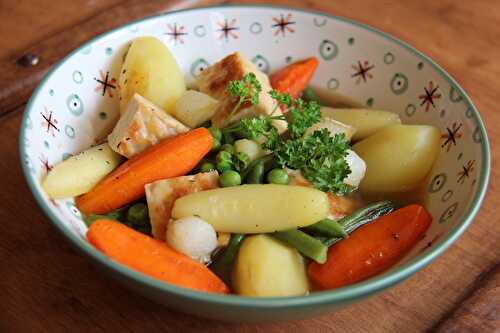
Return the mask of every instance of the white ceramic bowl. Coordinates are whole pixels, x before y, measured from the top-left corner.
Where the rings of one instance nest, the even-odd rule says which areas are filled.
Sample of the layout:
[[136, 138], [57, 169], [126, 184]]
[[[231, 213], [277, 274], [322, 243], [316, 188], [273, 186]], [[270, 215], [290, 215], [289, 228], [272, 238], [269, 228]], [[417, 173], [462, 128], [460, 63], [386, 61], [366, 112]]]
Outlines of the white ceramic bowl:
[[[462, 89], [447, 73], [431, 60], [405, 43], [374, 29], [345, 19], [317, 13], [274, 7], [236, 6], [204, 8], [173, 12], [135, 22], [100, 36], [80, 47], [54, 67], [35, 91], [26, 109], [21, 129], [20, 149], [25, 176], [36, 199], [50, 219], [72, 244], [121, 281], [138, 291], [163, 303], [184, 311], [211, 317], [238, 320], [285, 319], [305, 317], [358, 300], [400, 281], [429, 263], [451, 245], [471, 222], [479, 207], [487, 187], [489, 172], [489, 151], [487, 137], [477, 110]], [[137, 36], [152, 35], [162, 40], [176, 56], [188, 82], [202, 69], [233, 51], [239, 51], [254, 62], [264, 72], [271, 72], [292, 61], [312, 56], [319, 57], [320, 65], [313, 79], [315, 85], [353, 98], [369, 107], [384, 109], [399, 113], [404, 123], [433, 125], [439, 127], [443, 135], [441, 153], [432, 173], [425, 202], [435, 221], [426, 236], [398, 266], [381, 275], [360, 283], [333, 291], [316, 293], [306, 297], [262, 299], [204, 294], [162, 283], [126, 268], [104, 257], [85, 241], [86, 227], [72, 199], [50, 201], [40, 187], [40, 179], [55, 163], [88, 147], [107, 134], [115, 123], [118, 113], [117, 77], [127, 45]]]

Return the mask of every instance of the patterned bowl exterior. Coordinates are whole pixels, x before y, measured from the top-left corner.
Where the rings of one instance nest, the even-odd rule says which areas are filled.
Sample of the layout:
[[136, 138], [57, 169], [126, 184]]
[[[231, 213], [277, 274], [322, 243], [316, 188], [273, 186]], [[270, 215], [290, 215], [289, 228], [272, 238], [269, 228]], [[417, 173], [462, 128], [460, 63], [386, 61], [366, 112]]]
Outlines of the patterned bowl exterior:
[[[409, 46], [383, 33], [351, 21], [318, 13], [274, 7], [243, 6], [192, 9], [168, 13], [133, 23], [100, 36], [82, 46], [54, 67], [34, 93], [26, 109], [21, 129], [20, 149], [25, 176], [39, 204], [59, 230], [78, 248], [124, 283], [152, 298], [181, 310], [203, 316], [241, 321], [306, 317], [360, 299], [399, 281], [421, 268], [445, 250], [465, 229], [477, 211], [486, 189], [489, 175], [489, 151], [487, 137], [477, 110], [458, 84], [434, 62]], [[125, 50], [135, 36], [154, 35], [164, 42], [175, 55], [188, 83], [192, 83], [195, 75], [214, 62], [233, 51], [239, 51], [254, 62], [262, 71], [268, 73], [298, 59], [315, 56], [321, 61], [313, 80], [313, 85], [353, 98], [369, 107], [397, 112], [406, 124], [432, 124], [442, 131], [441, 153], [428, 181], [425, 203], [435, 220], [426, 236], [398, 267], [367, 281], [334, 291], [317, 293], [310, 296], [281, 299], [253, 299], [242, 297], [203, 294], [165, 284], [124, 268], [101, 255], [85, 241], [86, 227], [72, 199], [54, 200], [48, 199], [40, 187], [40, 179], [57, 163], [102, 139], [112, 128], [118, 117], [118, 101], [117, 80]], [[262, 311], [273, 308], [272, 312]]]

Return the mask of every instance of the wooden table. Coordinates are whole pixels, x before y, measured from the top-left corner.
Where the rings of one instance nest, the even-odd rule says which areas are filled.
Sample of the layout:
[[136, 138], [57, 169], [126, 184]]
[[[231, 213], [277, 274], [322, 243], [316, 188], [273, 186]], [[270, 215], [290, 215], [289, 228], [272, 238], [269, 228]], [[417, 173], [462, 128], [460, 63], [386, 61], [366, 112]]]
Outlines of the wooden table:
[[[438, 260], [397, 287], [364, 302], [326, 316], [304, 321], [255, 325], [239, 325], [210, 321], [176, 313], [129, 292], [101, 274], [84, 258], [76, 254], [50, 224], [34, 201], [25, 183], [20, 169], [17, 138], [24, 104], [34, 85], [46, 69], [71, 49], [95, 34], [137, 18], [172, 8], [230, 2], [226, 1], [182, 1], [56, 0], [22, 1], [0, 0], [0, 153], [1, 189], [0, 194], [0, 220], [3, 225], [0, 232], [0, 332], [140, 332], [145, 331], [192, 332], [419, 332], [430, 330], [445, 332], [500, 332], [500, 216], [496, 211], [500, 198], [500, 187], [498, 161], [500, 130], [500, 113], [497, 100], [500, 83], [500, 43], [498, 37], [500, 22], [500, 2], [489, 0], [461, 2], [450, 0], [433, 1], [363, 0], [339, 1], [312, 0], [304, 1], [271, 1], [283, 5], [312, 8], [358, 20], [390, 33], [408, 42], [433, 58], [454, 76], [470, 95], [481, 112], [490, 136], [493, 158], [492, 179], [488, 195], [479, 214], [467, 232]], [[27, 49], [41, 56], [39, 65], [24, 68], [15, 62]], [[486, 280], [480, 278], [490, 272]]]

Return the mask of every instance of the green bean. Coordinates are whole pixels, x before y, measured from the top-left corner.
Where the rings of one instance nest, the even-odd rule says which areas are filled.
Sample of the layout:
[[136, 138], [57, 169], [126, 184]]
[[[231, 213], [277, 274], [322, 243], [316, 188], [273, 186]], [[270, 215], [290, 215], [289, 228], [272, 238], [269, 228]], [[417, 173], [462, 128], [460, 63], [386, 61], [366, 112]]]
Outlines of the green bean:
[[346, 238], [348, 235], [342, 226], [337, 222], [327, 218], [302, 229], [306, 231], [316, 235], [320, 235], [328, 237], [342, 238]]
[[[363, 208], [358, 210], [352, 214], [341, 219], [337, 221], [343, 228], [346, 233], [350, 234], [360, 227], [375, 220], [381, 216], [385, 215], [391, 212], [395, 209], [395, 205], [390, 201], [381, 201], [369, 205]], [[326, 246], [330, 246], [342, 240], [342, 238], [336, 237], [330, 237], [322, 240]]]
[[233, 156], [233, 162], [235, 166], [236, 170], [240, 171], [240, 172], [248, 168], [248, 167], [250, 163], [250, 158], [246, 153], [242, 152], [238, 152], [234, 155]]
[[297, 249], [301, 253], [305, 256], [308, 257], [321, 264], [325, 263], [327, 258], [327, 253], [328, 247], [323, 244], [322, 242], [307, 234], [302, 231], [295, 229], [291, 229], [293, 230], [289, 230], [272, 233], [271, 235], [277, 239]]
[[269, 183], [274, 184], [287, 185], [289, 182], [289, 176], [285, 170], [283, 169], [278, 168], [271, 170], [267, 175], [267, 180]]
[[252, 168], [260, 162], [258, 161], [263, 161], [264, 165], [264, 172], [270, 170], [274, 165], [274, 156], [273, 154], [270, 154], [266, 155], [256, 159], [249, 164], [248, 168], [241, 173], [242, 175], [242, 179], [246, 179], [247, 176]]
[[123, 218], [123, 216], [122, 212], [118, 211], [114, 211], [107, 214], [91, 214], [87, 215], [84, 219], [85, 224], [89, 227], [91, 224], [97, 220], [104, 219], [119, 220]]
[[263, 160], [259, 160], [250, 170], [246, 178], [246, 183], [251, 184], [259, 184], [263, 183], [264, 179], [265, 169]]
[[241, 184], [241, 178], [240, 174], [236, 171], [232, 170], [228, 170], [223, 172], [219, 178], [219, 182], [222, 188], [223, 187], [227, 187], [236, 186]]
[[141, 202], [130, 206], [127, 212], [127, 220], [134, 225], [135, 224], [141, 224], [145, 222], [143, 221], [148, 221], [149, 218], [148, 209], [147, 205]]
[[237, 255], [240, 246], [245, 236], [244, 234], [232, 234], [231, 238], [227, 246], [219, 256], [213, 261], [209, 267], [212, 271], [222, 279], [227, 285], [231, 285], [231, 275], [234, 261]]

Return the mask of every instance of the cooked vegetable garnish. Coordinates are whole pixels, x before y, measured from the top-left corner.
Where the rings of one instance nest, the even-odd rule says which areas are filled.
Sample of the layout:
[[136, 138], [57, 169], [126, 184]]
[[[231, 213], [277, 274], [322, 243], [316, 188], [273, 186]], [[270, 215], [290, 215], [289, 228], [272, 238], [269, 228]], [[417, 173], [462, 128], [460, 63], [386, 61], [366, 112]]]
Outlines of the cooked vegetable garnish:
[[390, 267], [403, 257], [424, 235], [430, 225], [432, 218], [422, 205], [409, 205], [390, 214], [380, 217], [375, 221], [360, 228], [350, 235], [350, 237], [329, 248], [327, 262], [322, 265], [312, 262], [308, 268], [309, 276], [317, 287], [324, 289], [337, 288], [363, 280], [381, 272]]
[[76, 198], [76, 203], [81, 212], [85, 214], [94, 213], [107, 213], [142, 197], [145, 193], [144, 186], [156, 180], [184, 175], [195, 167], [198, 163], [210, 150], [212, 146], [212, 137], [206, 128], [198, 128], [185, 134], [164, 140], [135, 156], [123, 164], [101, 181], [88, 193]]
[[283, 169], [279, 169], [278, 168], [271, 170], [267, 175], [267, 181], [272, 184], [288, 185], [289, 181], [289, 176], [287, 172]]
[[222, 279], [227, 285], [231, 285], [231, 273], [233, 269], [233, 265], [238, 252], [240, 246], [245, 236], [244, 234], [232, 234], [231, 238], [229, 243], [222, 253], [218, 255], [209, 267], [212, 271]]
[[110, 220], [96, 220], [89, 228], [87, 234], [88, 241], [99, 250], [114, 260], [146, 275], [178, 286], [206, 292], [219, 293], [228, 293], [230, 289], [215, 274], [202, 264], [172, 249], [165, 243], [152, 238], [136, 231], [120, 223]]
[[319, 263], [325, 263], [327, 258], [327, 253], [328, 247], [323, 244], [322, 242], [307, 234], [302, 231], [295, 229], [288, 230], [270, 234], [275, 238], [280, 240], [297, 249], [301, 253], [305, 256], [310, 258]]
[[240, 174], [236, 171], [232, 170], [227, 170], [222, 173], [219, 179], [219, 180], [221, 187], [227, 187], [236, 186], [241, 184], [241, 178]]

